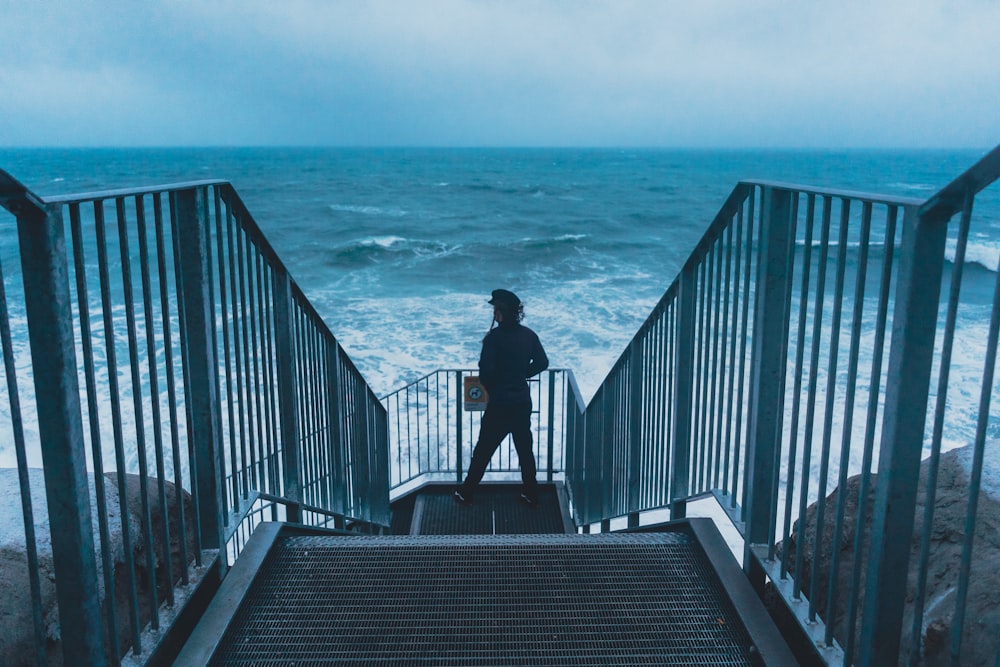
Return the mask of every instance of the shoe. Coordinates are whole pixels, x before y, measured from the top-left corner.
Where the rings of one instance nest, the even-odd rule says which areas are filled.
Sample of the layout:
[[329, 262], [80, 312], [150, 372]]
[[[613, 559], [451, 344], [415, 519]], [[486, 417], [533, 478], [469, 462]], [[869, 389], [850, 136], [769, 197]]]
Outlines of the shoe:
[[455, 490], [453, 494], [453, 499], [457, 502], [463, 505], [468, 506], [472, 506], [472, 501], [463, 494], [461, 490]]
[[537, 499], [531, 496], [524, 492], [520, 493], [520, 500], [524, 503], [530, 507], [534, 507], [537, 506]]

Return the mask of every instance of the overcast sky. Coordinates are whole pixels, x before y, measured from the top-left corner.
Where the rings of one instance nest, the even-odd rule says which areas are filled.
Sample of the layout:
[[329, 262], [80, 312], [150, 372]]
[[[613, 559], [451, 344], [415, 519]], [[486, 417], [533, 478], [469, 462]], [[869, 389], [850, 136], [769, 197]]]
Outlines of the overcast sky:
[[429, 146], [989, 147], [1000, 141], [1000, 0], [786, 1], [669, 0], [545, 1], [408, 0], [365, 2], [306, 0], [172, 1], [0, 0], [0, 146], [338, 145]]

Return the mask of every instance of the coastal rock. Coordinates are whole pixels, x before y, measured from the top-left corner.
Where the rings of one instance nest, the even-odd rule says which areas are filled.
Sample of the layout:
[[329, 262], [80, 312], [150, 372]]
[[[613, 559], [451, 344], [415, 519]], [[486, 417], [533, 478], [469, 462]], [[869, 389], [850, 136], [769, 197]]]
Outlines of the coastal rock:
[[[971, 447], [949, 451], [941, 455], [935, 498], [935, 512], [930, 537], [925, 609], [922, 621], [920, 646], [915, 646], [912, 640], [913, 609], [927, 495], [926, 483], [929, 461], [922, 462], [914, 534], [912, 540], [900, 664], [907, 664], [913, 651], [918, 651], [917, 664], [935, 667], [950, 664], [950, 646], [969, 495]], [[992, 470], [985, 470], [979, 499], [961, 652], [961, 665], [993, 664], [998, 649], [998, 628], [1000, 624], [1000, 507], [995, 476]], [[840, 489], [826, 497], [826, 524], [821, 540], [818, 563], [813, 563], [815, 527], [817, 508], [815, 503], [808, 508], [805, 519], [803, 585], [807, 586], [814, 566], [821, 575], [815, 599], [822, 616], [827, 603], [827, 584], [832, 552], [837, 549], [839, 561], [833, 591], [844, 595], [849, 590], [854, 566], [854, 536], [859, 504], [860, 475], [847, 480], [844, 527], [834, 546], [834, 518]], [[835, 637], [842, 647], [847, 643], [847, 600], [838, 600], [837, 611], [832, 619]], [[870, 544], [872, 510], [876, 478], [873, 474], [870, 492], [865, 499], [867, 519], [863, 528], [865, 544]], [[788, 544], [789, 563], [794, 563], [800, 533], [797, 521]], [[859, 609], [863, 609], [867, 562], [862, 562]], [[860, 614], [854, 637], [857, 642], [860, 634]], [[999, 448], [1000, 443], [994, 443], [988, 450]]]
[[[33, 603], [30, 588], [24, 523], [17, 469], [0, 469], [0, 624], [4, 629], [0, 636], [0, 665], [34, 665]], [[28, 475], [37, 552], [42, 612], [46, 636], [46, 664], [59, 666], [63, 663], [48, 514], [42, 469], [30, 469]], [[132, 631], [128, 606], [130, 597], [125, 559], [120, 497], [115, 473], [104, 475], [107, 514], [114, 571], [114, 595], [116, 620], [122, 656], [130, 648]], [[146, 569], [140, 482], [138, 475], [127, 475], [126, 479], [127, 523], [134, 558], [140, 606], [140, 626], [147, 624], [151, 617], [148, 601], [151, 576]], [[156, 584], [161, 605], [167, 584], [167, 568], [163, 557], [162, 525], [157, 480], [149, 479], [148, 495], [150, 504]], [[173, 578], [178, 580], [181, 566], [177, 503], [177, 495], [173, 484], [166, 481], [165, 485], [170, 523], [170, 554]], [[182, 491], [181, 495], [187, 522], [187, 553], [190, 560], [194, 554], [193, 519], [190, 495]], [[106, 598], [97, 514], [94, 510], [93, 519], [94, 542], [97, 547], [98, 588], [102, 601]], [[92, 509], [96, 507], [96, 487], [92, 476], [90, 482], [90, 501]]]

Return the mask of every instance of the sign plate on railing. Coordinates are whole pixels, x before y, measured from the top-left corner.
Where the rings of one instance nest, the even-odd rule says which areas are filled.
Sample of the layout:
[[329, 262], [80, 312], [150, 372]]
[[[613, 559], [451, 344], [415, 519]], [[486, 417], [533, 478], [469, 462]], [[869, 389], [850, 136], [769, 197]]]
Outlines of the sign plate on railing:
[[467, 376], [463, 378], [464, 386], [463, 397], [464, 409], [467, 411], [484, 411], [488, 400], [488, 395], [486, 390], [481, 383], [478, 376]]

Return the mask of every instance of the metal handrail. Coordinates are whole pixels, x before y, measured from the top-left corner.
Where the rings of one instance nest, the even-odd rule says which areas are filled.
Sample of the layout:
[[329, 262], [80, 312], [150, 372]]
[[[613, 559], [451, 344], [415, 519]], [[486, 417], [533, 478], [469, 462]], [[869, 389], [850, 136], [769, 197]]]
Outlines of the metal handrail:
[[[0, 204], [16, 216], [23, 288], [0, 268], [4, 360], [16, 445], [30, 566], [26, 578], [32, 589], [36, 662], [44, 665], [46, 641], [28, 470], [40, 450], [44, 473], [63, 652], [89, 664], [117, 664], [125, 649], [147, 657], [158, 640], [162, 609], [182, 603], [196, 576], [204, 576], [211, 564], [222, 577], [257, 523], [267, 518], [374, 533], [388, 528], [389, 514], [386, 414], [377, 397], [293, 279], [231, 184], [217, 180], [41, 198], [0, 170]], [[19, 383], [10, 323], [31, 343], [30, 384]], [[116, 585], [125, 584], [126, 618], [120, 618], [114, 603]], [[120, 543], [124, 565], [115, 569], [114, 542]], [[116, 495], [122, 507], [116, 520], [108, 503]]]
[[[388, 415], [390, 482], [390, 497], [395, 499], [428, 482], [461, 482], [477, 438], [482, 412], [463, 409], [463, 380], [478, 373], [471, 369], [441, 369], [427, 374], [381, 398]], [[565, 468], [564, 459], [566, 428], [563, 407], [570, 383], [576, 384], [571, 372], [565, 369], [550, 369], [529, 380], [533, 406], [533, 441], [538, 473], [546, 481], [562, 479]], [[507, 438], [502, 444], [487, 471], [487, 480], [518, 480], [518, 459], [511, 439]]]
[[[930, 536], [942, 427], [961, 420], [947, 415], [948, 372], [956, 333], [965, 247], [975, 195], [1000, 178], [1000, 146], [928, 201], [759, 181], [742, 181], [733, 191], [679, 274], [613, 367], [584, 411], [566, 414], [585, 424], [567, 452], [567, 481], [577, 522], [587, 531], [637, 524], [645, 513], [670, 507], [672, 517], [684, 516], [688, 501], [714, 492], [748, 543], [744, 567], [757, 585], [769, 579], [829, 664], [886, 664], [919, 659], [928, 562], [926, 541], [919, 561], [910, 558], [918, 491], [926, 496], [923, 535]], [[949, 648], [954, 660], [960, 660], [984, 446], [993, 382], [1000, 301], [1000, 282], [994, 289], [977, 416], [960, 418], [975, 428], [963, 557]], [[814, 538], [831, 530], [853, 545], [849, 587], [836, 578], [844, 563], [834, 548], [826, 572], [818, 567], [828, 543]], [[911, 567], [919, 582], [911, 627], [901, 626]], [[852, 528], [844, 491], [827, 499], [828, 492], [857, 488], [861, 502]], [[953, 271], [943, 272], [947, 240], [957, 247]], [[921, 457], [928, 453], [929, 482], [918, 490]], [[939, 322], [939, 294], [947, 280], [947, 317]], [[935, 394], [928, 387], [933, 376], [940, 382]], [[957, 229], [947, 222], [960, 213]], [[859, 488], [847, 483], [856, 474]]]

